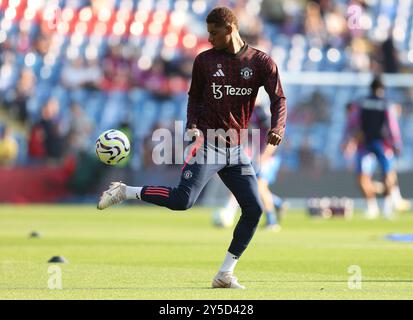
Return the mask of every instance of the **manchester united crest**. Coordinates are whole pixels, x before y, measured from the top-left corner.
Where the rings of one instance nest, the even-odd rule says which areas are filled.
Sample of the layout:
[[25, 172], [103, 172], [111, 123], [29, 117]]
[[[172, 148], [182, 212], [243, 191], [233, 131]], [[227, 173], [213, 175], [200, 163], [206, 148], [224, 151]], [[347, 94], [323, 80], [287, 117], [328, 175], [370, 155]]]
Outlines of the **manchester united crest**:
[[240, 73], [243, 78], [247, 80], [251, 78], [253, 74], [252, 68], [251, 70], [249, 67], [244, 67], [246, 68], [241, 69]]
[[192, 171], [188, 170], [187, 169], [184, 173], [184, 175], [183, 175], [186, 180], [190, 179], [193, 175]]

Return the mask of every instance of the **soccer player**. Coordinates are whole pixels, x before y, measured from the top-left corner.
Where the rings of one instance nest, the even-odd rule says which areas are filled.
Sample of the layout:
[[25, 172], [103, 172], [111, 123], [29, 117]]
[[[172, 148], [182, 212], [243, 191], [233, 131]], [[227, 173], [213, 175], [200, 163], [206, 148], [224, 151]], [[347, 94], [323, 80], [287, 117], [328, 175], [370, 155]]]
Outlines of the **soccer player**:
[[[174, 210], [187, 210], [193, 205], [203, 188], [214, 174], [218, 173], [221, 179], [235, 196], [241, 207], [242, 213], [233, 233], [233, 237], [222, 265], [212, 282], [213, 288], [244, 288], [233, 274], [235, 266], [255, 233], [263, 208], [258, 191], [256, 175], [250, 160], [240, 147], [242, 130], [246, 130], [253, 110], [259, 87], [263, 86], [270, 97], [271, 127], [267, 136], [267, 143], [276, 146], [280, 144], [284, 135], [286, 122], [286, 101], [281, 84], [277, 66], [268, 55], [250, 46], [242, 40], [239, 34], [237, 18], [231, 10], [225, 7], [219, 7], [212, 10], [206, 18], [209, 40], [213, 47], [199, 54], [194, 60], [187, 112], [187, 134], [196, 138], [192, 155], [197, 161], [188, 160], [183, 167], [179, 183], [177, 187], [154, 186], [131, 187], [119, 182], [112, 183], [109, 189], [103, 193], [97, 207], [103, 209], [128, 199], [138, 199]], [[211, 154], [225, 160], [218, 163], [208, 163]]]
[[[403, 212], [408, 212], [411, 208], [411, 202], [408, 200], [403, 198], [401, 194], [400, 187], [398, 181], [397, 172], [395, 172], [394, 181], [394, 185], [392, 189], [391, 197], [392, 199], [394, 208], [398, 211]], [[370, 154], [370, 156], [366, 158], [363, 162], [363, 166], [366, 170], [367, 173], [370, 169], [370, 172], [372, 176], [376, 168], [376, 162], [374, 158], [374, 155]], [[379, 195], [383, 194], [385, 190], [385, 187], [383, 183], [379, 181], [373, 181], [375, 189], [375, 194]], [[391, 112], [395, 114], [397, 119], [399, 119], [401, 115], [402, 110], [401, 109], [401, 105], [397, 104], [392, 104], [391, 108], [392, 108]], [[385, 142], [386, 146], [390, 143]]]
[[[370, 158], [372, 154], [375, 156], [381, 168], [383, 174], [384, 194], [384, 203], [383, 212], [385, 217], [391, 219], [393, 216], [393, 204], [392, 195], [396, 179], [396, 173], [393, 166], [393, 157], [401, 151], [401, 141], [399, 128], [394, 110], [391, 105], [385, 98], [385, 88], [380, 78], [376, 77], [371, 84], [371, 95], [361, 101], [360, 105], [349, 112], [346, 134], [347, 137], [355, 137], [357, 145], [356, 166], [356, 170], [358, 177], [358, 182], [367, 202], [367, 208], [366, 217], [372, 219], [377, 217], [379, 213], [379, 208], [377, 203], [375, 186], [372, 179], [371, 160]], [[352, 139], [345, 139], [349, 141]]]

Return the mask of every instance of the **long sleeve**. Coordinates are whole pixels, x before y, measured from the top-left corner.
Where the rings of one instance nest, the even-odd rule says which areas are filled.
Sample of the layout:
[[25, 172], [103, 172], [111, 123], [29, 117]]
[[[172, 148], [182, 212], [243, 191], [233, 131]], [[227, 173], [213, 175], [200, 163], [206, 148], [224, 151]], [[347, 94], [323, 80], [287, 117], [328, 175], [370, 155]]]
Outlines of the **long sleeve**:
[[358, 137], [360, 130], [360, 109], [358, 105], [353, 105], [352, 110], [347, 116], [344, 133], [342, 139], [341, 143], [343, 144], [347, 143], [352, 139]]
[[199, 114], [201, 110], [202, 106], [203, 88], [203, 84], [204, 82], [200, 62], [199, 56], [197, 56], [194, 61], [192, 73], [192, 78], [189, 93], [188, 91], [189, 99], [188, 97], [187, 116], [187, 121], [186, 128], [191, 128], [192, 125], [198, 125]]
[[287, 113], [286, 99], [284, 95], [278, 71], [278, 68], [273, 60], [269, 56], [265, 64], [265, 69], [267, 74], [266, 79], [264, 83], [264, 87], [269, 96], [271, 105], [270, 104], [271, 116], [271, 131], [283, 137], [285, 132]]
[[402, 142], [400, 130], [396, 114], [394, 108], [391, 107], [387, 110], [386, 115], [388, 127], [388, 134], [390, 141], [389, 141], [393, 147], [396, 147], [400, 149], [402, 146]]

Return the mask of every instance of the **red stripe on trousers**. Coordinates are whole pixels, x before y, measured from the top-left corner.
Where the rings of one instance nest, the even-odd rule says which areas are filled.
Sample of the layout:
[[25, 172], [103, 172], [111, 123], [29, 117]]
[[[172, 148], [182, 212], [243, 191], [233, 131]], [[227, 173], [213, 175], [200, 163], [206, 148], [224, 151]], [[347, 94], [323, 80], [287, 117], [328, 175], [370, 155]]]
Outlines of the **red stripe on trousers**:
[[145, 193], [146, 194], [148, 192], [154, 193], [158, 193], [169, 194], [169, 190], [145, 190], [144, 194]]
[[203, 142], [203, 140], [201, 137], [192, 149], [191, 152], [190, 152], [185, 160], [184, 164], [181, 170], [182, 172], [184, 169], [187, 165], [190, 160], [196, 155], [196, 151], [199, 149]]
[[168, 188], [160, 187], [147, 187], [146, 190], [151, 191], [168, 191], [169, 193], [169, 189]]
[[149, 192], [145, 192], [144, 196], [145, 194], [145, 196], [149, 195], [158, 196], [168, 197], [169, 199], [169, 194], [157, 193]]
[[169, 191], [152, 190], [151, 190], [145, 190], [145, 193], [143, 194], [152, 193], [156, 193], [165, 194], [169, 194]]

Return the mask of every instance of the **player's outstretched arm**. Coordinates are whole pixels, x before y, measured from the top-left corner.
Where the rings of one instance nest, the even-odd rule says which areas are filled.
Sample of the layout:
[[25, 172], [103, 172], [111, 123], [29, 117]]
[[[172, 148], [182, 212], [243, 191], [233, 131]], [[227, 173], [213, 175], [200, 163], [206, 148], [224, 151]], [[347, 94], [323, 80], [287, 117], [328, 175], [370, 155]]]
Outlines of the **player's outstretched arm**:
[[264, 87], [269, 96], [271, 104], [270, 106], [271, 114], [271, 129], [267, 136], [267, 140], [268, 144], [277, 145], [281, 143], [285, 130], [287, 114], [287, 108], [285, 95], [284, 95], [279, 75], [278, 69], [274, 61], [269, 57], [265, 60], [265, 68], [266, 72], [265, 76]]

